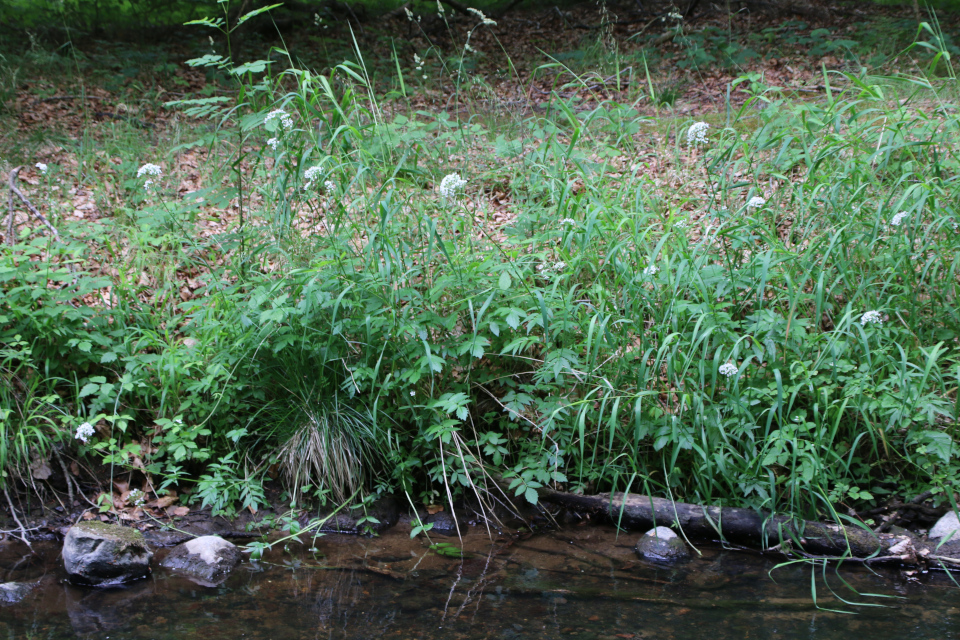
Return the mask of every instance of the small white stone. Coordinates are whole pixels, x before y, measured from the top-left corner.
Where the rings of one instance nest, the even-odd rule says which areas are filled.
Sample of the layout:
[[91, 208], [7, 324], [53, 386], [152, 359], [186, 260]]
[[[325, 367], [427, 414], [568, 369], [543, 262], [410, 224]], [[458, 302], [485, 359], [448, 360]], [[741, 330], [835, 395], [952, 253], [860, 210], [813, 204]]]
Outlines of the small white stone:
[[952, 542], [960, 542], [960, 522], [956, 512], [950, 511], [938, 520], [936, 524], [929, 531], [928, 537], [932, 539], [942, 539], [953, 533], [949, 540]]
[[201, 536], [185, 543], [185, 546], [190, 555], [199, 555], [202, 560], [209, 565], [213, 565], [218, 563], [218, 553], [221, 549], [234, 547], [233, 544], [217, 536]]
[[659, 526], [647, 532], [644, 535], [658, 538], [662, 540], [670, 540], [678, 537], [669, 527]]

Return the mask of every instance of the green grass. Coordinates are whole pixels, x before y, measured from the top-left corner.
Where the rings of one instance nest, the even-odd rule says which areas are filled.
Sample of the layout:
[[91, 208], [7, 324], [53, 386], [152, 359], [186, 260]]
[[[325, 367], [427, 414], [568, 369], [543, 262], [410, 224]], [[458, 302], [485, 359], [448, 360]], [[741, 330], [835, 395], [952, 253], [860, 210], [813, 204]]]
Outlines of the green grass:
[[[573, 490], [640, 490], [694, 502], [758, 507], [813, 516], [874, 506], [888, 496], [948, 488], [958, 472], [958, 202], [956, 81], [954, 75], [894, 77], [835, 71], [823, 75], [824, 92], [798, 99], [749, 77], [750, 99], [729, 113], [699, 117], [712, 123], [706, 144], [687, 145], [688, 119], [647, 105], [648, 79], [638, 74], [629, 103], [554, 94], [544, 110], [476, 111], [466, 92], [460, 117], [409, 108], [400, 94], [388, 101], [373, 85], [360, 55], [322, 74], [291, 66], [280, 75], [242, 74], [236, 99], [176, 105], [186, 116], [206, 110], [175, 139], [119, 128], [110, 166], [88, 145], [85, 179], [116, 214], [94, 225], [58, 221], [64, 246], [23, 226], [16, 245], [0, 253], [0, 342], [26, 344], [4, 353], [0, 373], [7, 382], [29, 376], [33, 390], [2, 394], [5, 429], [43, 431], [41, 442], [65, 442], [85, 420], [109, 427], [79, 451], [142, 470], [223, 510], [262, 499], [255, 489], [276, 461], [284, 465], [290, 499], [315, 496], [401, 491], [426, 504], [481, 490], [488, 473], [505, 475], [518, 495], [535, 501], [535, 489], [551, 482]], [[202, 138], [204, 192], [180, 194], [174, 162], [194, 135]], [[166, 174], [146, 193], [136, 168], [147, 161], [164, 165]], [[60, 200], [54, 169], [36, 193], [50, 208]], [[436, 187], [454, 171], [467, 180], [465, 189], [447, 198]], [[418, 92], [413, 63], [399, 63], [397, 84]], [[567, 88], [587, 84], [583, 77], [547, 61]], [[228, 223], [214, 233], [201, 223], [213, 209]], [[27, 448], [0, 460], [9, 469], [21, 469]], [[434, 72], [455, 83], [452, 63]], [[283, 108], [292, 124], [266, 115]], [[508, 204], [498, 210], [491, 196], [498, 191]]]

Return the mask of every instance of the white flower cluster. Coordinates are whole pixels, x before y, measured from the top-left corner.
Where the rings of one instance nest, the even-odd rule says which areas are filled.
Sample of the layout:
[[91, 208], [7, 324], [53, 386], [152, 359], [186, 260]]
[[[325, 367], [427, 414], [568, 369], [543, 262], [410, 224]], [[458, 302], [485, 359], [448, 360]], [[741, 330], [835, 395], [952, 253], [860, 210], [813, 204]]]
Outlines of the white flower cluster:
[[651, 264], [642, 271], [645, 276], [652, 276], [659, 272], [659, 268], [655, 265]]
[[447, 174], [442, 180], [439, 187], [440, 195], [449, 200], [455, 199], [457, 193], [468, 183], [457, 173]]
[[35, 167], [39, 170], [41, 174], [46, 174], [48, 170], [48, 165], [44, 163], [40, 162], [39, 162], [35, 164]]
[[437, 0], [437, 5], [438, 15], [439, 17], [443, 17], [445, 13], [444, 7], [440, 1], [441, 0]]
[[420, 22], [421, 18], [418, 16], [415, 17], [414, 15], [408, 7], [404, 6], [404, 10], [409, 21], [413, 21]]
[[763, 197], [759, 196], [754, 196], [748, 201], [746, 205], [748, 209], [759, 208], [765, 205], [766, 201]]
[[900, 226], [904, 218], [906, 218], [909, 214], [906, 212], [899, 212], [890, 220], [890, 225], [895, 226]]
[[270, 149], [276, 150], [281, 142], [275, 137], [268, 139], [267, 144], [272, 148]]
[[146, 494], [142, 490], [138, 489], [134, 489], [128, 494], [127, 499], [128, 501], [138, 507], [142, 506], [146, 501]]
[[568, 225], [574, 225], [576, 224], [575, 220], [574, 220], [570, 218], [565, 218], [560, 221], [560, 224], [565, 226]]
[[148, 191], [152, 188], [155, 182], [155, 179], [159, 179], [162, 175], [162, 169], [158, 165], [151, 163], [146, 163], [139, 168], [137, 174], [138, 179], [144, 176], [151, 176], [144, 182], [144, 189]]
[[719, 366], [718, 372], [723, 375], [729, 378], [735, 376], [738, 372], [738, 367], [731, 363], [725, 363]]
[[326, 180], [324, 183], [324, 188], [327, 194], [331, 194], [337, 191], [337, 187], [336, 183], [331, 180]]
[[860, 321], [861, 325], [865, 326], [872, 323], [878, 324], [882, 325], [883, 319], [880, 312], [876, 310], [871, 310], [862, 314]]
[[275, 119], [279, 119], [282, 129], [289, 129], [293, 127], [293, 118], [282, 109], [277, 109], [270, 112], [264, 119], [265, 124], [270, 122]]
[[688, 146], [693, 146], [708, 143], [707, 135], [710, 125], [705, 122], [696, 122], [687, 129], [687, 142]]
[[557, 262], [552, 265], [549, 265], [545, 263], [541, 263], [538, 267], [538, 269], [541, 273], [552, 271], [561, 271], [567, 267], [566, 263], [561, 261], [562, 262]]
[[322, 173], [322, 168], [318, 165], [308, 168], [304, 173], [304, 177], [307, 181], [304, 186], [304, 190], [310, 189], [314, 181], [318, 179]]
[[85, 422], [79, 426], [75, 434], [75, 438], [82, 441], [83, 443], [87, 443], [90, 437], [91, 437], [95, 434], [95, 430], [92, 424]]
[[477, 16], [481, 20], [481, 24], [491, 26], [495, 26], [497, 23], [493, 20], [485, 16], [485, 15], [481, 10], [473, 8], [468, 8], [467, 10]]

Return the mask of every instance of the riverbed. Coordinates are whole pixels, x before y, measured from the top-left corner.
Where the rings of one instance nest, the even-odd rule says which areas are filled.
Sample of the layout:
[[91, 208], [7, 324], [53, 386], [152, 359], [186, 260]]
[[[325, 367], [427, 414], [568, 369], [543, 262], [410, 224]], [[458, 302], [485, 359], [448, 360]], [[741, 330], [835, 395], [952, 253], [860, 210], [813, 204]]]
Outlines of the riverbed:
[[698, 546], [693, 560], [672, 567], [639, 560], [633, 550], [638, 534], [618, 534], [614, 528], [587, 526], [526, 536], [504, 535], [473, 527], [462, 538], [410, 539], [401, 526], [375, 538], [334, 535], [278, 545], [254, 563], [246, 558], [220, 587], [204, 587], [158, 566], [166, 550], [158, 549], [151, 577], [121, 589], [89, 589], [67, 584], [56, 543], [36, 543], [37, 556], [29, 556], [18, 542], [0, 544], [0, 581], [31, 581], [37, 585], [22, 602], [0, 607], [0, 638], [91, 638], [171, 640], [369, 638], [427, 639], [438, 638], [688, 639], [805, 638], [850, 640], [852, 634], [872, 640], [919, 638], [945, 640], [960, 638], [960, 590], [944, 572], [909, 572], [889, 568], [873, 570], [857, 565], [778, 564], [783, 560], [715, 544]]

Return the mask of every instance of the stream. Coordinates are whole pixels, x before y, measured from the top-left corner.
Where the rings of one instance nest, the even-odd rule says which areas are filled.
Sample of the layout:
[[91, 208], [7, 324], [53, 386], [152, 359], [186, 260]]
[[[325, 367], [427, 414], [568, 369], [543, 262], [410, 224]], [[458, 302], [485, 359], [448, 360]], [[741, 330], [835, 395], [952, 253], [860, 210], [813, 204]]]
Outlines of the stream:
[[157, 565], [168, 549], [157, 550], [150, 578], [120, 589], [90, 589], [67, 584], [57, 543], [36, 543], [37, 556], [24, 556], [24, 547], [15, 542], [0, 543], [0, 581], [32, 581], [38, 584], [21, 603], [0, 605], [0, 640], [86, 638], [174, 640], [368, 638], [426, 639], [437, 638], [471, 639], [584, 638], [606, 640], [639, 638], [681, 639], [808, 638], [849, 640], [852, 633], [868, 639], [960, 639], [960, 589], [943, 571], [909, 573], [889, 568], [872, 570], [859, 565], [827, 566], [798, 563], [777, 567], [777, 560], [717, 545], [698, 546], [701, 556], [672, 567], [639, 560], [633, 551], [638, 534], [617, 534], [614, 529], [589, 525], [519, 539], [487, 534], [483, 528], [472, 528], [462, 540], [465, 558], [456, 557], [462, 542], [456, 538], [412, 539], [399, 527], [375, 538], [330, 535], [272, 550], [256, 563], [246, 558], [220, 588], [203, 587]]

